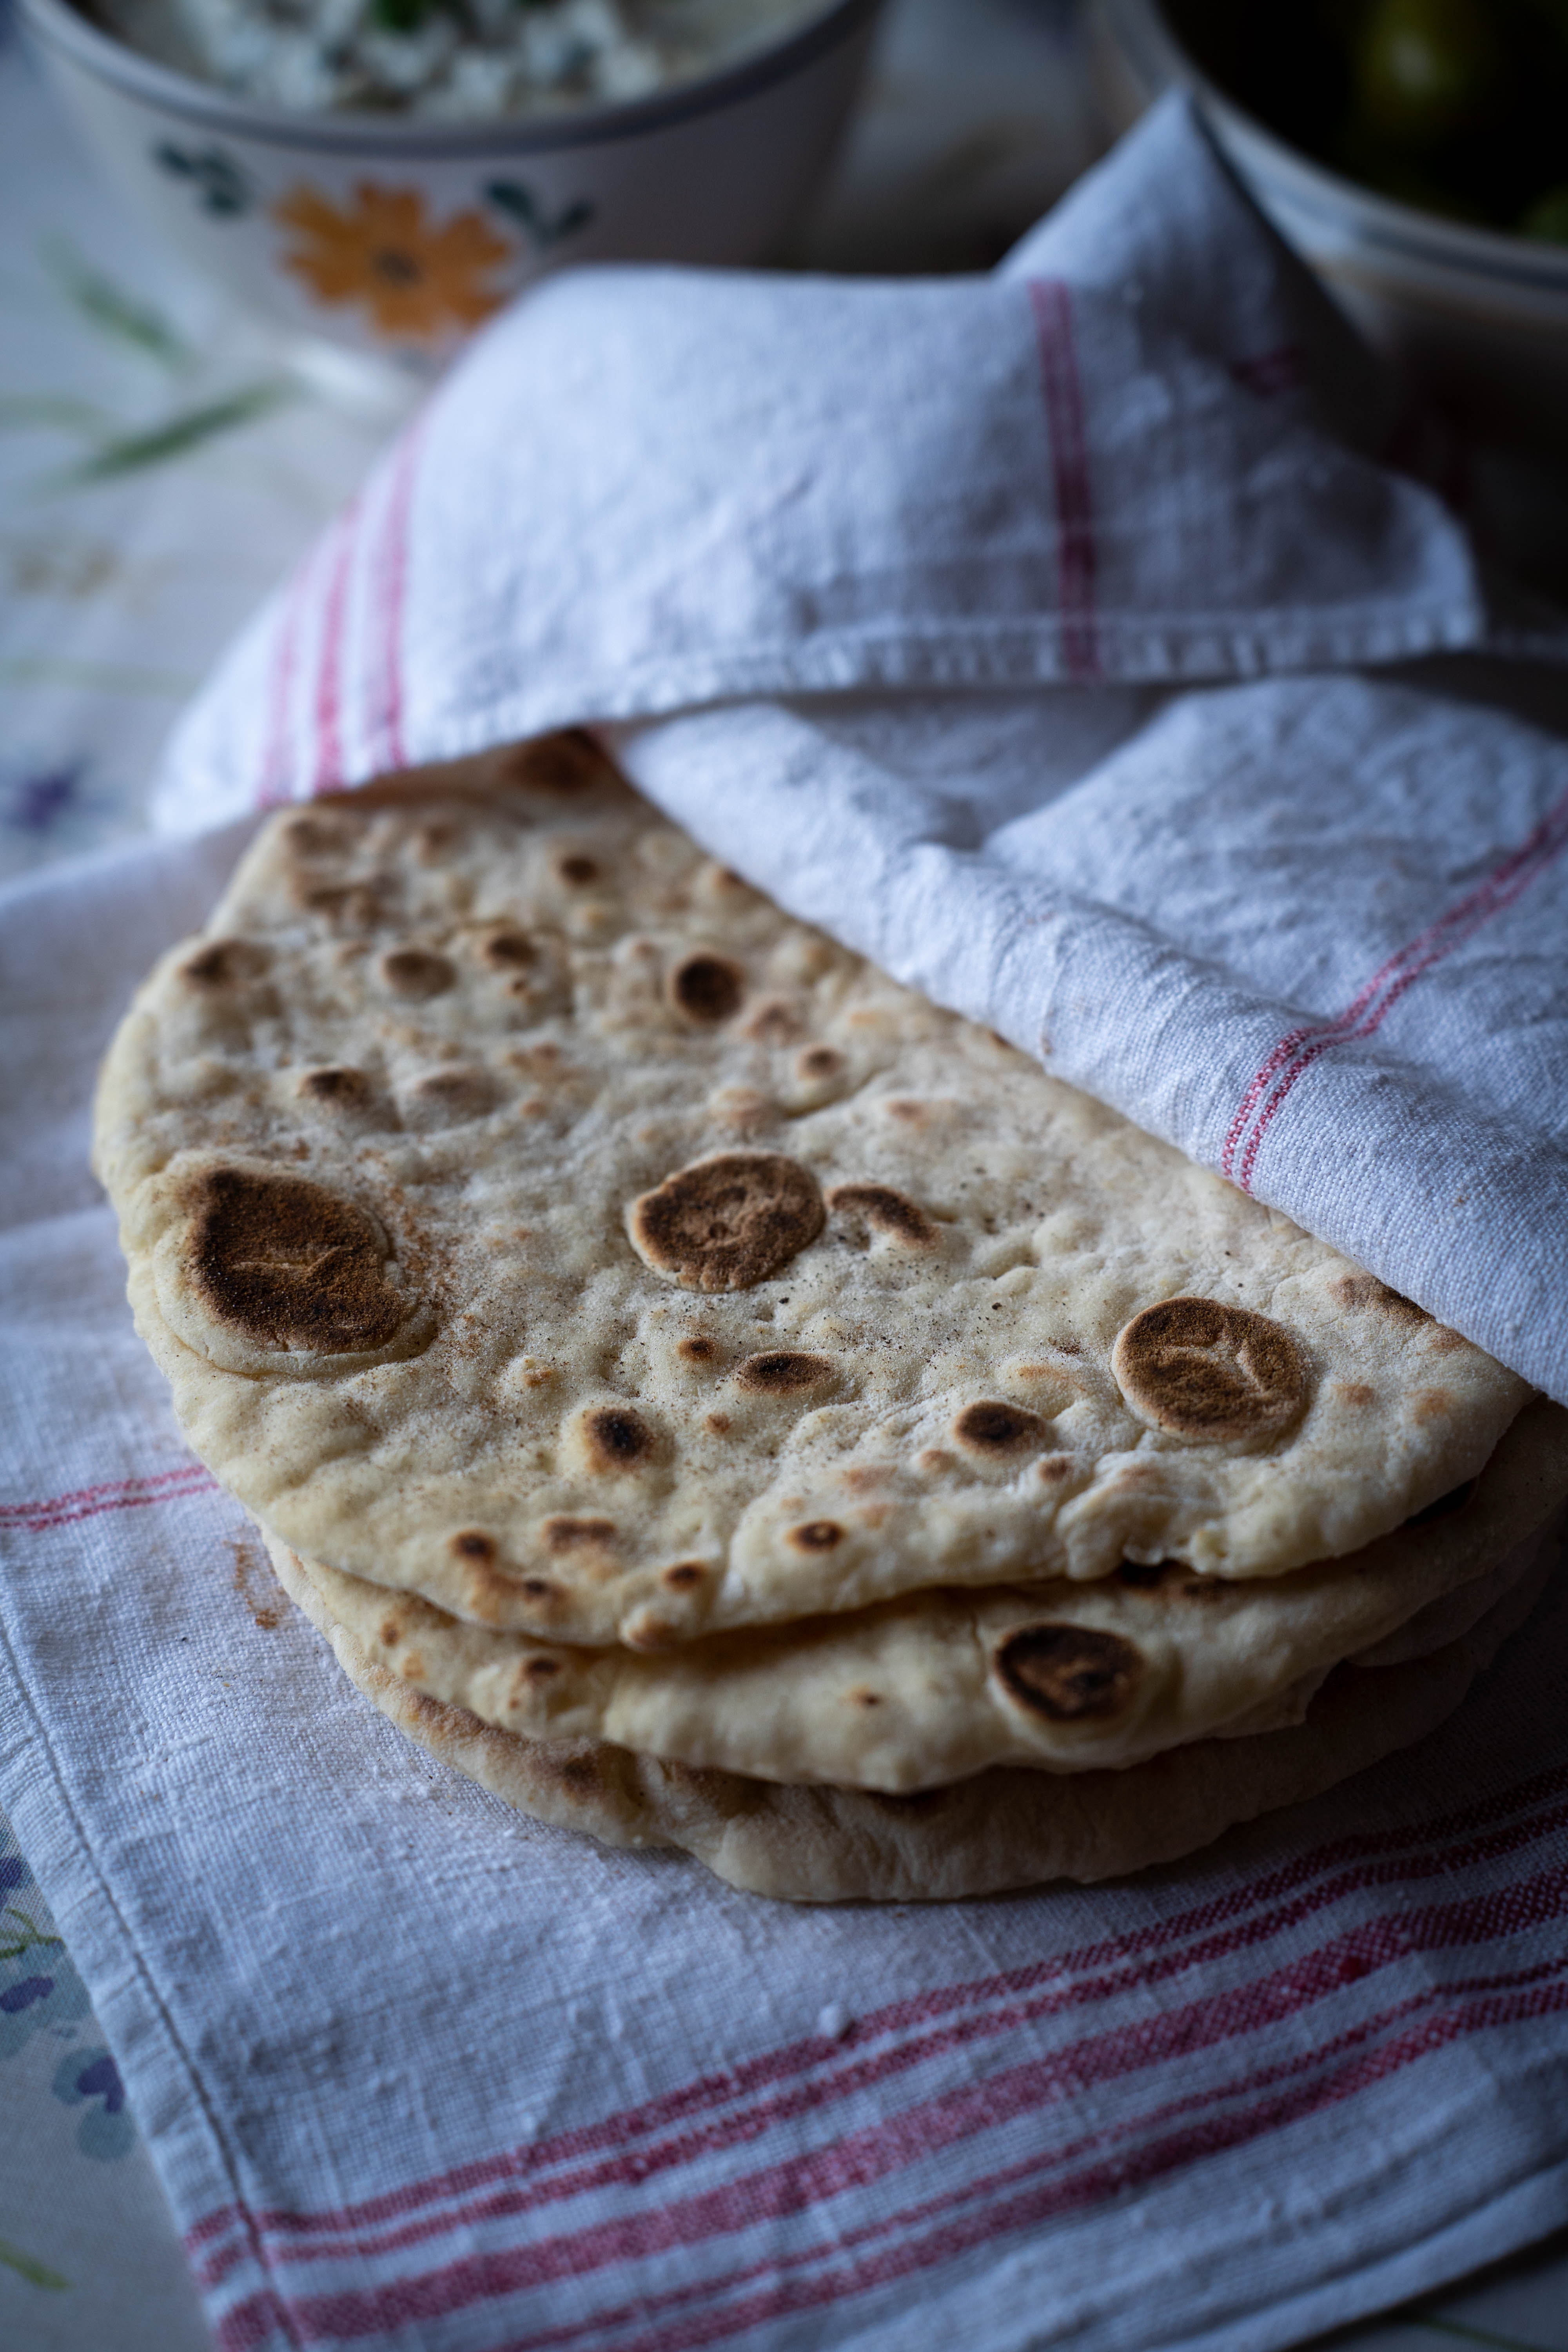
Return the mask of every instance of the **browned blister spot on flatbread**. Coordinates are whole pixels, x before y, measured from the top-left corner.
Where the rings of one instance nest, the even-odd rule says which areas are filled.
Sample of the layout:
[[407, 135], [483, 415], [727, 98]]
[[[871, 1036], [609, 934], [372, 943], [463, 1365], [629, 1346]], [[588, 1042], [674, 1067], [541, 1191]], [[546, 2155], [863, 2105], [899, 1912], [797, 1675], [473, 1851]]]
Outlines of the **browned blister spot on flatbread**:
[[410, 1301], [387, 1277], [388, 1247], [374, 1220], [360, 1206], [302, 1178], [219, 1168], [198, 1177], [191, 1190], [188, 1261], [196, 1287], [216, 1318], [267, 1346], [336, 1353], [377, 1349], [391, 1340], [409, 1313]]
[[345, 1066], [334, 1066], [303, 1071], [297, 1082], [297, 1093], [306, 1101], [344, 1110], [362, 1110], [369, 1106], [374, 1097], [373, 1084], [363, 1070]]
[[892, 1187], [868, 1182], [837, 1185], [826, 1196], [826, 1205], [836, 1219], [854, 1231], [873, 1232], [912, 1250], [928, 1250], [935, 1246], [939, 1238], [937, 1227], [915, 1201]]
[[737, 1367], [733, 1377], [737, 1386], [750, 1392], [761, 1394], [787, 1394], [820, 1389], [836, 1380], [838, 1369], [831, 1358], [810, 1352], [786, 1349], [765, 1351], [748, 1357]]
[[713, 1292], [743, 1288], [773, 1275], [818, 1235], [825, 1219], [817, 1181], [802, 1164], [780, 1153], [724, 1153], [689, 1165], [633, 1202], [628, 1225], [634, 1245], [647, 1265], [689, 1287]]
[[460, 1603], [461, 1612], [475, 1622], [487, 1626], [498, 1626], [509, 1622], [515, 1613], [518, 1591], [521, 1591], [537, 1608], [554, 1599], [554, 1588], [545, 1580], [516, 1576], [483, 1559], [467, 1563], [462, 1573]]
[[810, 1553], [819, 1553], [833, 1549], [843, 1540], [844, 1528], [835, 1521], [821, 1519], [799, 1525], [790, 1529], [787, 1539], [795, 1549]]
[[693, 1364], [705, 1365], [717, 1362], [721, 1353], [718, 1343], [710, 1337], [699, 1333], [684, 1337], [679, 1343], [677, 1352], [681, 1359]]
[[1142, 1675], [1142, 1659], [1135, 1645], [1120, 1635], [1080, 1624], [1047, 1622], [1019, 1628], [1000, 1643], [994, 1654], [994, 1664], [1003, 1686], [1018, 1705], [1054, 1722], [1110, 1721], [1128, 1711]]
[[339, 930], [362, 931], [374, 929], [387, 918], [387, 897], [384, 886], [374, 880], [345, 886], [326, 886], [302, 889], [301, 901], [308, 910], [322, 916]]
[[1026, 1409], [1000, 1401], [982, 1400], [965, 1406], [952, 1423], [952, 1434], [968, 1453], [987, 1460], [1016, 1458], [1037, 1448], [1047, 1437], [1047, 1423], [1038, 1415]]
[[472, 1528], [460, 1531], [451, 1538], [450, 1549], [455, 1558], [466, 1562], [490, 1562], [495, 1559], [498, 1548], [492, 1537], [481, 1530]]
[[1375, 1311], [1401, 1328], [1415, 1328], [1433, 1319], [1413, 1301], [1385, 1285], [1372, 1274], [1357, 1273], [1339, 1277], [1332, 1286], [1332, 1294], [1338, 1303], [1352, 1311]]
[[1202, 1297], [1177, 1297], [1142, 1310], [1119, 1334], [1112, 1354], [1112, 1370], [1127, 1402], [1142, 1419], [1172, 1433], [1214, 1442], [1279, 1436], [1295, 1423], [1306, 1404], [1308, 1371], [1297, 1342], [1283, 1326], [1248, 1309]]
[[538, 950], [528, 934], [515, 926], [504, 925], [489, 933], [480, 940], [479, 951], [485, 961], [500, 971], [516, 971], [528, 968], [537, 961]]
[[686, 1561], [673, 1564], [661, 1571], [660, 1581], [673, 1591], [691, 1591], [704, 1580], [708, 1571], [705, 1563], [695, 1561]]
[[607, 1517], [559, 1514], [545, 1520], [541, 1532], [546, 1549], [558, 1555], [586, 1549], [603, 1549], [614, 1543], [616, 1534], [616, 1523]]
[[652, 1460], [658, 1446], [656, 1433], [647, 1421], [628, 1406], [593, 1407], [584, 1413], [580, 1425], [588, 1463], [593, 1469], [605, 1474], [637, 1470]]
[[457, 974], [448, 958], [435, 952], [412, 947], [391, 951], [382, 957], [379, 970], [385, 984], [394, 993], [411, 1000], [425, 1000], [450, 989]]
[[669, 1000], [685, 1017], [698, 1024], [717, 1026], [731, 1020], [742, 1006], [745, 976], [734, 963], [713, 953], [699, 952], [685, 957], [670, 973], [667, 984]]
[[584, 887], [598, 878], [600, 869], [596, 861], [583, 852], [569, 852], [557, 859], [555, 869], [559, 879], [574, 888]]
[[536, 1760], [542, 1776], [556, 1780], [569, 1793], [585, 1796], [597, 1791], [601, 1784], [601, 1777], [596, 1759], [590, 1753], [557, 1753], [546, 1743], [540, 1743]]
[[493, 1076], [480, 1066], [453, 1066], [436, 1069], [418, 1079], [410, 1092], [413, 1107], [456, 1120], [482, 1117], [495, 1107], [499, 1091]]
[[262, 976], [271, 961], [271, 950], [260, 944], [239, 939], [227, 939], [210, 941], [184, 959], [178, 968], [182, 978], [202, 992], [220, 991], [244, 985]]
[[1426, 1388], [1417, 1391], [1412, 1401], [1412, 1417], [1418, 1424], [1442, 1419], [1453, 1412], [1455, 1401], [1448, 1391], [1438, 1388]]
[[798, 1076], [806, 1081], [821, 1081], [839, 1075], [845, 1067], [845, 1057], [835, 1048], [820, 1044], [803, 1050], [796, 1057], [795, 1067]]

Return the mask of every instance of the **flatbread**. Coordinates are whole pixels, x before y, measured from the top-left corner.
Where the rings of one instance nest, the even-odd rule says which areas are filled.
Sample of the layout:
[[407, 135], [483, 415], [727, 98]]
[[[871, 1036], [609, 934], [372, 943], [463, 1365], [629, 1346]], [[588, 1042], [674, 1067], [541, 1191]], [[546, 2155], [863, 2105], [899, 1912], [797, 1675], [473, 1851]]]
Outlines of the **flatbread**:
[[1409, 1656], [1459, 1635], [1532, 1564], [1542, 1540], [1554, 1540], [1568, 1487], [1568, 1411], [1539, 1400], [1506, 1433], [1492, 1461], [1445, 1513], [1383, 1538], [1356, 1554], [1272, 1580], [1222, 1581], [1173, 1567], [1124, 1569], [1110, 1580], [976, 1591], [927, 1590], [865, 1612], [710, 1637], [663, 1655], [546, 1643], [469, 1625], [426, 1603], [297, 1557], [293, 1566], [370, 1660], [425, 1693], [532, 1738], [591, 1738], [670, 1760], [791, 1783], [822, 1782], [901, 1794], [944, 1784], [993, 1766], [1026, 1763], [1063, 1771], [1129, 1767], [1165, 1749], [1238, 1726], [1250, 1732], [1300, 1720], [1327, 1672], [1352, 1654], [1380, 1651], [1404, 1630]]
[[1361, 1548], [1479, 1470], [1529, 1393], [1518, 1378], [1327, 1248], [968, 1023], [942, 1012], [774, 908], [659, 820], [575, 737], [532, 747], [501, 793], [502, 761], [374, 793], [280, 815], [259, 835], [203, 936], [173, 951], [143, 986], [114, 1044], [100, 1084], [96, 1160], [119, 1211], [134, 1308], [195, 1450], [256, 1515], [304, 1554], [485, 1623], [574, 1643], [651, 1644], [865, 1606], [925, 1586], [1110, 1576], [1123, 1561], [1182, 1560], [1201, 1576], [1273, 1576]]
[[345, 1673], [406, 1736], [518, 1810], [616, 1847], [683, 1847], [735, 1887], [794, 1901], [958, 1899], [1064, 1878], [1090, 1883], [1190, 1854], [1236, 1824], [1311, 1797], [1428, 1734], [1459, 1704], [1476, 1675], [1533, 1606], [1558, 1561], [1550, 1555], [1463, 1639], [1424, 1659], [1363, 1672], [1344, 1665], [1327, 1680], [1303, 1725], [1240, 1740], [1195, 1742], [1127, 1770], [1064, 1775], [1003, 1767], [918, 1796], [895, 1797], [835, 1788], [798, 1788], [656, 1760], [601, 1741], [536, 1742], [482, 1723], [476, 1715], [428, 1697], [374, 1663], [331, 1617], [315, 1588], [293, 1572], [286, 1551], [278, 1563], [287, 1590], [328, 1638]]

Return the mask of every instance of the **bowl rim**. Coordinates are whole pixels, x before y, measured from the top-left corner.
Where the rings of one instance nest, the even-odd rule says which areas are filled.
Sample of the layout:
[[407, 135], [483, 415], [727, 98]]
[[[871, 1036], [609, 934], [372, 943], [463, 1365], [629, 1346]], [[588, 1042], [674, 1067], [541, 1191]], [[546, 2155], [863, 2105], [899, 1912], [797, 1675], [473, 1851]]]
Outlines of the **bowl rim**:
[[1329, 221], [1348, 205], [1355, 210], [1357, 232], [1366, 240], [1408, 260], [1453, 268], [1469, 268], [1493, 283], [1500, 278], [1533, 292], [1568, 294], [1568, 248], [1509, 232], [1473, 226], [1374, 191], [1293, 145], [1208, 77], [1182, 43], [1161, 0], [1121, 0], [1115, 14], [1142, 16], [1173, 77], [1191, 87], [1221, 130], [1258, 149], [1264, 163], [1290, 183], [1289, 197]]
[[535, 119], [527, 115], [437, 119], [414, 114], [328, 111], [307, 113], [250, 100], [146, 57], [92, 21], [68, 0], [19, 0], [19, 18], [38, 44], [59, 51], [82, 71], [153, 106], [209, 128], [280, 146], [314, 152], [395, 152], [414, 156], [460, 156], [500, 147], [514, 154], [603, 145], [650, 134], [739, 102], [808, 68], [878, 16], [884, 0], [820, 0], [805, 19], [729, 65], [645, 97]]

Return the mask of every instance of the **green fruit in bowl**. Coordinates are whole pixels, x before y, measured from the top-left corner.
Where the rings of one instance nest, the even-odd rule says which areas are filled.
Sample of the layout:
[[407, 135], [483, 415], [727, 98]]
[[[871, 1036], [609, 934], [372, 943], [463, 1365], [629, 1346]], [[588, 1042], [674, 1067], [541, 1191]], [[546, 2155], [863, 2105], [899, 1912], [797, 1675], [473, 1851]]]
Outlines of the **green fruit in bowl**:
[[1506, 59], [1485, 0], [1376, 0], [1360, 33], [1352, 59], [1356, 108], [1365, 126], [1390, 142], [1409, 150], [1435, 147], [1479, 124], [1492, 110], [1504, 83]]

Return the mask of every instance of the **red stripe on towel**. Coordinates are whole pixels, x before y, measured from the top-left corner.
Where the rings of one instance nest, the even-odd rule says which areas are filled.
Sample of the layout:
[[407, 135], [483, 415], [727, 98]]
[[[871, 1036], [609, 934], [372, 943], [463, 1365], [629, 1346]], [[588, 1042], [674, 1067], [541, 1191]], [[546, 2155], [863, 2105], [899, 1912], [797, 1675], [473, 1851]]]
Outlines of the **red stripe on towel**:
[[[1215, 2048], [1276, 2024], [1406, 1957], [1476, 1946], [1559, 1919], [1568, 1908], [1568, 1864], [1518, 1885], [1418, 1913], [1393, 1913], [1361, 1926], [1260, 1979], [1098, 2033], [978, 2083], [970, 2082], [830, 2145], [694, 2195], [521, 2247], [463, 2257], [436, 2270], [367, 2290], [356, 2289], [289, 2300], [289, 2315], [306, 2342], [351, 2342], [613, 2265], [637, 2262], [811, 2210], [824, 2200], [862, 2189], [957, 2143], [1108, 2082]], [[273, 2298], [267, 2294], [237, 2305], [219, 2326], [219, 2343], [232, 2352], [263, 2340], [251, 2330]], [[1177, 2134], [1178, 2155], [1162, 2169], [1202, 2158], [1237, 2141], [1229, 2120]], [[1272, 2128], [1326, 2102], [1317, 2087], [1262, 2127]], [[1451, 2039], [1426, 2023], [1410, 2040], [1416, 2057]], [[1537, 2009], [1568, 2007], [1568, 1989], [1553, 1986], [1530, 1994]], [[1125, 2158], [1114, 2168], [1114, 2179], [1074, 2201], [1093, 2202], [1125, 2181]], [[965, 2200], [984, 2193], [989, 2181], [966, 2182], [957, 2194]], [[1533, 1964], [1510, 1981], [1539, 1979], [1542, 1964]], [[1005, 2218], [988, 2222], [984, 2235], [1018, 2225]], [[1472, 2031], [1501, 2021], [1487, 2007]]]
[[[1568, 1959], [1510, 1974], [1426, 1990], [1291, 2060], [1228, 2081], [1198, 2094], [1184, 2090], [1175, 2098], [1123, 2123], [1097, 2129], [903, 2210], [835, 2234], [831, 2242], [793, 2252], [780, 2253], [720, 2278], [710, 2278], [593, 2315], [501, 2347], [500, 2352], [542, 2352], [635, 2321], [642, 2322], [764, 2278], [803, 2269], [902, 2231], [925, 2228], [957, 2207], [1073, 2163], [1090, 2151], [1133, 2140], [1159, 2125], [1182, 2120], [1321, 2068], [1442, 2000], [1491, 1996], [1520, 1990], [1563, 1973]], [[1526, 1992], [1527, 2014], [1541, 2008], [1540, 1996]], [[1568, 1990], [1546, 2003], [1552, 2011], [1568, 2002]]]
[[180, 1468], [151, 1476], [111, 1481], [47, 1499], [0, 1506], [0, 1534], [16, 1528], [36, 1533], [105, 1513], [184, 1498], [188, 1494], [216, 1490], [217, 1483], [201, 1464], [194, 1462]]
[[335, 789], [342, 780], [342, 704], [343, 637], [345, 633], [349, 582], [363, 499], [363, 492], [355, 496], [338, 520], [322, 622], [322, 635], [314, 707], [316, 758], [310, 791], [315, 796]]
[[[655, 2176], [753, 2141], [763, 2133], [951, 2053], [1224, 1959], [1296, 1926], [1347, 1895], [1396, 1876], [1405, 1881], [1453, 1871], [1457, 1855], [1450, 1850], [1396, 1871], [1344, 1873], [1294, 1904], [1214, 1937], [1164, 1961], [1048, 1990], [1005, 2009], [986, 2011], [873, 2055], [868, 2053], [837, 2069], [828, 2080], [805, 2084], [753, 2104], [714, 2124], [524, 2186], [490, 2190], [437, 2215], [377, 2232], [362, 2231], [290, 2247], [281, 2258], [292, 2262], [382, 2256], [477, 2222], [513, 2218], [548, 2204], [607, 2189], [639, 2186]], [[1494, 1859], [1568, 1824], [1568, 1807], [1560, 1806], [1545, 1817], [1484, 1839], [1467, 1859]], [[209, 2256], [197, 2273], [208, 2287], [222, 2282], [242, 2255], [234, 2246]]]
[[[265, 2232], [280, 2237], [363, 2231], [448, 2199], [471, 2199], [475, 2192], [629, 2144], [708, 2111], [756, 2099], [831, 2063], [832, 2074], [814, 2087], [813, 2104], [858, 2089], [869, 2043], [990, 2002], [1068, 1986], [1075, 1977], [1203, 1938], [1194, 1949], [1141, 1970], [1126, 1981], [1142, 1984], [1277, 1935], [1352, 1892], [1439, 1874], [1510, 1853], [1563, 1825], [1568, 1766], [1544, 1772], [1470, 1807], [1401, 1830], [1353, 1836], [1313, 1849], [1251, 1884], [1121, 1937], [1110, 1937], [1008, 1973], [938, 1987], [860, 2019], [842, 2042], [808, 2036], [590, 2124], [342, 2208], [264, 2212], [257, 2218]], [[232, 2204], [203, 2217], [185, 2236], [191, 2254], [251, 2217]], [[1002, 2013], [996, 2031], [1010, 2030], [1018, 2011]]]
[[1095, 621], [1096, 551], [1092, 494], [1080, 378], [1076, 352], [1070, 290], [1061, 280], [1044, 278], [1028, 281], [1028, 291], [1036, 324], [1043, 395], [1050, 442], [1058, 524], [1058, 583], [1064, 661], [1068, 676], [1079, 681], [1099, 678], [1101, 667]]
[[298, 566], [288, 588], [273, 646], [268, 698], [267, 736], [257, 805], [265, 808], [283, 804], [295, 797], [292, 724], [300, 637], [308, 586], [315, 568], [315, 551]]
[[[1343, 2068], [1331, 2079], [1255, 2104], [1251, 2109], [1177, 2132], [1130, 2155], [1116, 2158], [932, 2231], [930, 2225], [959, 2204], [1056, 2165], [1057, 2151], [900, 2216], [892, 2223], [850, 2232], [808, 2257], [782, 2256], [710, 2284], [710, 2297], [761, 2277], [775, 2278], [805, 2259], [823, 2260], [900, 2227], [904, 2242], [828, 2279], [779, 2283], [770, 2292], [680, 2325], [678, 2332], [648, 2330], [618, 2343], [615, 2352], [690, 2352], [777, 2317], [861, 2294], [1068, 2211], [1108, 2201], [1205, 2158], [1223, 2154], [1352, 2097], [1465, 2035], [1568, 2010], [1568, 1988], [1555, 1986], [1471, 2002], [1468, 2009], [1431, 2019], [1382, 2050]], [[645, 2322], [662, 2299], [641, 2300], [588, 2323], [512, 2338], [496, 2352], [545, 2352], [590, 2332], [604, 2336], [616, 2323]], [[701, 2291], [694, 2288], [668, 2298], [691, 2303]], [[1173, 2112], [1178, 2114], [1199, 2102], [1173, 2102]]]
[[1514, 851], [1416, 937], [1385, 961], [1340, 1014], [1326, 1024], [1303, 1025], [1282, 1037], [1250, 1081], [1228, 1129], [1220, 1157], [1220, 1171], [1248, 1192], [1258, 1152], [1269, 1126], [1304, 1073], [1332, 1046], [1372, 1036], [1415, 982], [1513, 904], [1568, 845], [1568, 795], [1566, 792]]
[[407, 590], [411, 510], [415, 478], [426, 421], [422, 416], [405, 434], [395, 455], [379, 572], [381, 690], [375, 756], [378, 764], [391, 771], [406, 765], [404, 719], [405, 703], [403, 638]]

